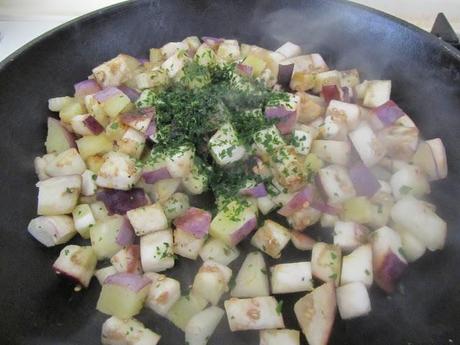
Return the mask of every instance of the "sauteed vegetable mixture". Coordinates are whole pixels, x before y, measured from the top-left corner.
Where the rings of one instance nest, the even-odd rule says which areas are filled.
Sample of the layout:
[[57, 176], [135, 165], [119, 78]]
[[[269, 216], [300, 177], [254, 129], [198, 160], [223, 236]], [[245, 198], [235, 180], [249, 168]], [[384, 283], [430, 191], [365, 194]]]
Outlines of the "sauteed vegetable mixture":
[[[28, 232], [47, 247], [65, 244], [76, 235], [86, 240], [64, 246], [52, 267], [56, 273], [76, 281], [77, 289], [88, 287], [94, 275], [102, 286], [96, 309], [110, 317], [102, 325], [102, 344], [155, 345], [161, 337], [133, 317], [146, 307], [184, 331], [186, 345], [205, 345], [224, 316], [231, 331], [260, 330], [260, 345], [299, 345], [301, 332], [284, 328], [283, 313], [295, 313], [301, 330], [310, 345], [327, 344], [337, 311], [342, 319], [356, 318], [372, 312], [368, 289], [374, 283], [391, 294], [408, 265], [429, 251], [442, 250], [446, 237], [446, 224], [436, 213], [435, 206], [424, 199], [430, 192], [430, 182], [447, 177], [445, 146], [439, 138], [423, 140], [415, 123], [391, 98], [391, 80], [361, 80], [357, 69], [342, 71], [331, 69], [319, 54], [304, 54], [300, 47], [289, 41], [274, 51], [228, 39], [190, 37], [150, 50], [149, 60], [121, 54], [94, 68], [88, 79], [75, 84], [75, 95], [49, 99], [49, 110], [59, 113], [59, 118], [49, 117], [45, 155], [34, 160], [38, 179], [38, 217], [29, 222]], [[203, 261], [190, 289], [166, 275], [181, 258]], [[283, 251], [290, 241], [297, 250], [311, 252], [311, 261], [283, 263]], [[228, 267], [240, 254], [239, 242], [249, 240], [255, 251], [248, 253], [237, 273]], [[283, 309], [282, 294], [304, 292], [292, 311]], [[321, 242], [309, 229], [318, 224], [331, 234], [331, 243]], [[215, 203], [204, 209], [193, 204], [198, 194], [214, 195]], [[266, 267], [265, 256], [281, 260], [276, 266]], [[273, 215], [285, 217], [284, 225], [274, 220]]]

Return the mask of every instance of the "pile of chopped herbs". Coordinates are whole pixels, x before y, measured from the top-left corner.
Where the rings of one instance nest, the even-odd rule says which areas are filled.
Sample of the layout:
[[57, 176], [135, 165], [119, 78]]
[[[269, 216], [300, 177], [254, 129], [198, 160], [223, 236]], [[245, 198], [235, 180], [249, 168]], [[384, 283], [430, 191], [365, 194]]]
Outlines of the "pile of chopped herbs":
[[138, 108], [147, 107], [155, 107], [156, 132], [153, 152], [175, 153], [181, 147], [193, 145], [208, 174], [209, 185], [218, 200], [223, 200], [224, 205], [238, 197], [237, 191], [242, 187], [248, 178], [257, 179], [247, 162], [236, 162], [230, 167], [223, 168], [214, 163], [207, 149], [208, 140], [222, 124], [230, 122], [237, 132], [240, 143], [244, 145], [250, 154], [253, 141], [253, 134], [272, 125], [275, 121], [267, 119], [264, 115], [264, 110], [267, 105], [277, 101], [289, 99], [287, 93], [272, 90], [256, 79], [238, 74], [234, 63], [203, 66], [194, 61], [190, 61], [183, 68], [181, 78], [160, 90], [152, 89], [144, 92], [137, 104]]

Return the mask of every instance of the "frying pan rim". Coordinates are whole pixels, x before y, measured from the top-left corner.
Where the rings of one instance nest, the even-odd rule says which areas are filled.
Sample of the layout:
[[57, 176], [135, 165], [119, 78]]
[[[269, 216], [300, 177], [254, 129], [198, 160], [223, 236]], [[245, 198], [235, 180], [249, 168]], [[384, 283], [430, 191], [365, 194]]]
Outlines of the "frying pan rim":
[[[1, 61], [0, 62], [0, 78], [2, 72], [18, 57], [25, 52], [60, 31], [68, 28], [77, 23], [86, 21], [114, 10], [129, 6], [134, 6], [140, 2], [127, 0], [122, 2], [108, 6], [102, 8], [80, 16], [62, 24], [42, 34], [16, 50]], [[324, 0], [327, 2], [340, 4], [344, 6], [350, 6], [369, 13], [375, 14], [404, 27], [419, 35], [425, 40], [443, 50], [460, 63], [460, 51], [448, 43], [428, 32], [406, 21], [384, 12], [352, 1], [344, 0]], [[151, 1], [152, 0], [145, 0], [141, 2]]]

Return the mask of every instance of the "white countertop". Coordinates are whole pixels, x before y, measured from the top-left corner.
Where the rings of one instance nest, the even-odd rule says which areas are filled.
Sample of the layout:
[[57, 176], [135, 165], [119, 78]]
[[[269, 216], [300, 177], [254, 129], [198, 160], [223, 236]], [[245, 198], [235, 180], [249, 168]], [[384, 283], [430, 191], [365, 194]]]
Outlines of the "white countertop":
[[[84, 14], [103, 7], [120, 2], [120, 0], [81, 0], [77, 1], [71, 0], [0, 0], [0, 61], [23, 45], [47, 31], [65, 22]], [[460, 33], [460, 0], [357, 0], [356, 2], [375, 8], [399, 17], [426, 30], [430, 30], [438, 13], [443, 11], [456, 31]]]

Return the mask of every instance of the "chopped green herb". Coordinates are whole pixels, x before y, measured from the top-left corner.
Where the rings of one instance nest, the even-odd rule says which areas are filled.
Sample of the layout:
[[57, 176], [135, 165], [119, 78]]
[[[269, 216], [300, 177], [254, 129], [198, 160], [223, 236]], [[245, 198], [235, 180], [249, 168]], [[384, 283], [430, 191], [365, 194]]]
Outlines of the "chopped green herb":
[[404, 195], [409, 193], [412, 189], [413, 188], [405, 185], [404, 185], [400, 187], [399, 192]]
[[281, 315], [284, 301], [282, 300], [280, 300], [277, 305], [276, 308], [276, 313], [279, 315]]

